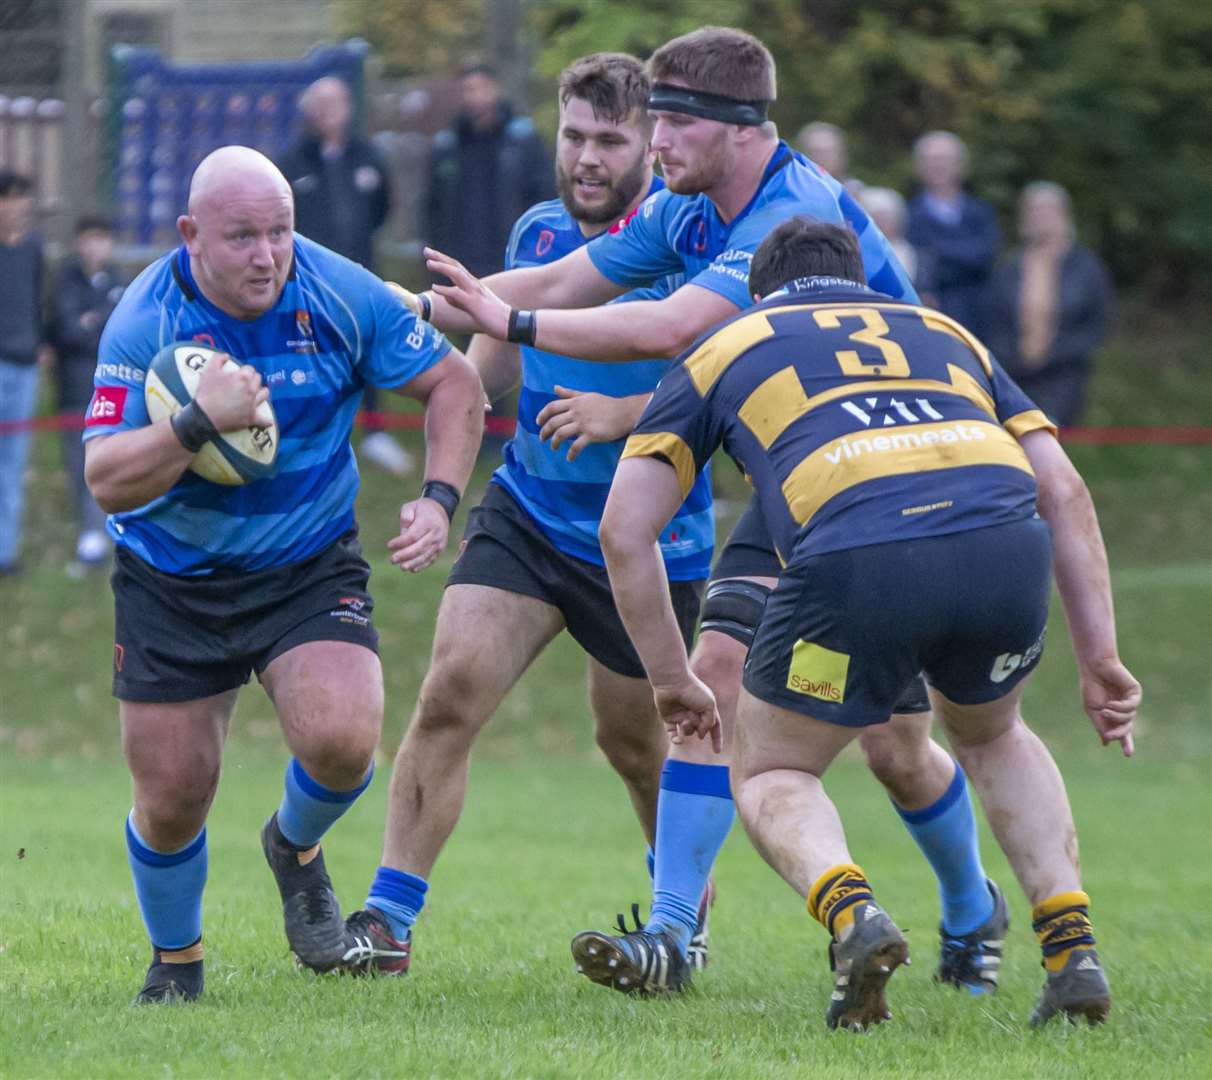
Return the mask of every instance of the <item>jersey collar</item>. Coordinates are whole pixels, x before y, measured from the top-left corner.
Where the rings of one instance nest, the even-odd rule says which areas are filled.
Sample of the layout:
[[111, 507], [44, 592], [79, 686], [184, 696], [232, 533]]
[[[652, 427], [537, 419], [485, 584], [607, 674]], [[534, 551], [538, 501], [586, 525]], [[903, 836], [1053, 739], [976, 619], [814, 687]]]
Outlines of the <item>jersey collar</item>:
[[884, 301], [892, 299], [868, 287], [848, 279], [832, 276], [812, 276], [795, 279], [762, 298], [762, 303], [774, 301], [785, 302], [789, 300], [810, 300], [818, 302], [835, 297], [844, 300], [872, 298]]

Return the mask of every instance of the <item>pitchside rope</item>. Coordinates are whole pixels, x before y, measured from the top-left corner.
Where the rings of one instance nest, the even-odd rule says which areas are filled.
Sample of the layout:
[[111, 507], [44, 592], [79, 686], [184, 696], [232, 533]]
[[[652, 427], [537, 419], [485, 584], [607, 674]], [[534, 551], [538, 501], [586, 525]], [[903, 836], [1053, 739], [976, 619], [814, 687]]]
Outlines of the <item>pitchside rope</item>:
[[[1074, 444], [1110, 446], [1119, 445], [1212, 445], [1212, 426], [1082, 426], [1061, 429], [1062, 440]], [[62, 414], [38, 417], [28, 420], [0, 422], [0, 436], [26, 430], [41, 432], [83, 429], [84, 415], [73, 413]], [[423, 430], [424, 415], [387, 412], [360, 412], [358, 418], [359, 425], [382, 429]], [[488, 415], [485, 419], [485, 432], [490, 435], [511, 436], [516, 422], [511, 418]]]

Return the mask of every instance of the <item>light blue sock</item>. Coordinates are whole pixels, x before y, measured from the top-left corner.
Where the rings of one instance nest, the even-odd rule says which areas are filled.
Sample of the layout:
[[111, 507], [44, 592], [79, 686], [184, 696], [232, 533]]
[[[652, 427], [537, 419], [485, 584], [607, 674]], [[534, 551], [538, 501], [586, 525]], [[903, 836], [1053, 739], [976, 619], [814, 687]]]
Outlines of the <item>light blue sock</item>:
[[993, 901], [981, 861], [977, 828], [964, 772], [956, 761], [954, 776], [946, 791], [936, 802], [925, 808], [909, 811], [894, 805], [917, 844], [929, 862], [938, 880], [942, 910], [942, 924], [947, 933], [959, 936], [975, 930], [993, 913]]
[[128, 857], [141, 914], [152, 944], [160, 950], [184, 949], [199, 940], [202, 930], [202, 899], [207, 877], [208, 858], [205, 826], [197, 836], [183, 847], [173, 852], [158, 852], [147, 845], [135, 828], [132, 811], [126, 821], [125, 831]]
[[669, 759], [663, 766], [658, 803], [653, 905], [645, 929], [672, 933], [684, 950], [697, 922], [700, 901], [716, 857], [728, 834], [735, 816], [727, 766], [704, 765]]
[[296, 758], [292, 758], [286, 769], [283, 800], [278, 811], [278, 826], [286, 840], [300, 849], [307, 849], [318, 843], [328, 829], [345, 813], [371, 782], [374, 770], [373, 762], [362, 783], [352, 790], [338, 791], [322, 785], [308, 774]]
[[424, 905], [429, 883], [419, 876], [380, 865], [377, 870], [365, 906], [374, 908], [383, 914], [390, 924], [393, 937], [400, 941], [407, 940]]

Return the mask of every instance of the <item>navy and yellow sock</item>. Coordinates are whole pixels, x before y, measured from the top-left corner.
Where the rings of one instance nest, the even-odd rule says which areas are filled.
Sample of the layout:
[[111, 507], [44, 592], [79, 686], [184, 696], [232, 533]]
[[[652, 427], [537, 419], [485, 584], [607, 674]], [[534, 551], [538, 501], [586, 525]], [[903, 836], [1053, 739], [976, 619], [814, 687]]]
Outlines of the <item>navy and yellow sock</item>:
[[1081, 890], [1055, 894], [1038, 905], [1032, 911], [1033, 929], [1040, 943], [1046, 970], [1051, 973], [1062, 971], [1073, 951], [1093, 949], [1096, 943], [1088, 914], [1089, 896]]
[[840, 864], [823, 873], [808, 891], [807, 908], [810, 915], [817, 920], [837, 939], [854, 923], [855, 906], [860, 903], [874, 903], [874, 898], [870, 886], [862, 869], [854, 864]]

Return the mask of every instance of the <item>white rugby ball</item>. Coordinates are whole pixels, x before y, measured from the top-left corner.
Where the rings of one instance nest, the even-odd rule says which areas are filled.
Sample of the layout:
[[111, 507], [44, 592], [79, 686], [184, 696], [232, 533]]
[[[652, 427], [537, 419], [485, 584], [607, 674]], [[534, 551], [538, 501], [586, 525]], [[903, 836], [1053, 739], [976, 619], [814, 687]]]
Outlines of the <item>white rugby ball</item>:
[[[244, 429], [220, 434], [201, 447], [188, 468], [207, 480], [229, 486], [240, 485], [272, 475], [279, 445], [279, 429], [273, 410], [268, 400], [257, 407], [257, 423]], [[161, 349], [149, 367], [145, 383], [145, 402], [151, 422], [172, 416], [194, 399], [202, 367], [220, 351], [192, 342], [176, 342]], [[238, 367], [239, 363], [229, 358], [225, 366]]]

